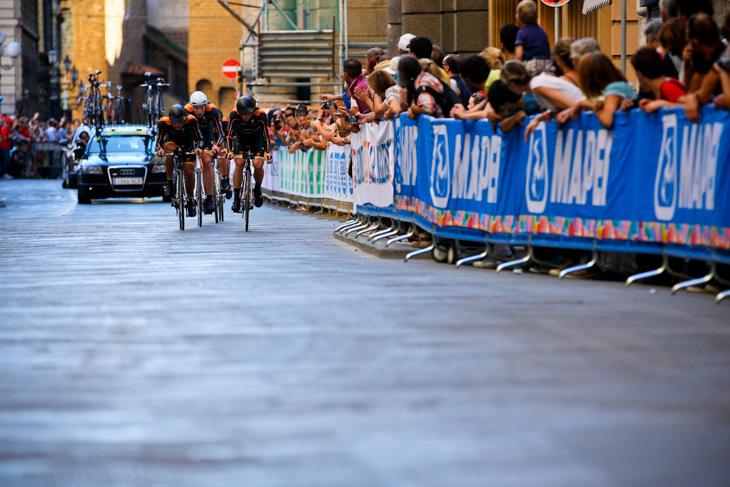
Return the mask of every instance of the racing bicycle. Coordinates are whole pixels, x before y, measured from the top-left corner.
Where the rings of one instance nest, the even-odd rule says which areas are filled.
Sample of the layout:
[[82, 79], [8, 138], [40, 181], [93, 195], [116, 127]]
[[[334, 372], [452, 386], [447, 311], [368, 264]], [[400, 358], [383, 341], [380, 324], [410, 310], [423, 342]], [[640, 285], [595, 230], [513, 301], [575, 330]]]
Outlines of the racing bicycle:
[[172, 153], [174, 160], [176, 176], [175, 177], [175, 191], [171, 200], [172, 206], [175, 207], [179, 220], [180, 230], [184, 231], [185, 227], [186, 210], [187, 196], [185, 188], [184, 161], [187, 154], [183, 147], [177, 146]]
[[225, 193], [222, 192], [222, 176], [220, 172], [218, 162], [218, 158], [216, 157], [214, 158], [215, 178], [214, 201], [215, 208], [216, 222], [217, 223], [224, 221], [224, 211]]
[[245, 231], [248, 232], [249, 224], [249, 214], [253, 205], [252, 178], [252, 166], [254, 155], [252, 151], [248, 150], [243, 155], [244, 162], [243, 175], [243, 182], [240, 189], [240, 199], [242, 206], [242, 216], [245, 221]]

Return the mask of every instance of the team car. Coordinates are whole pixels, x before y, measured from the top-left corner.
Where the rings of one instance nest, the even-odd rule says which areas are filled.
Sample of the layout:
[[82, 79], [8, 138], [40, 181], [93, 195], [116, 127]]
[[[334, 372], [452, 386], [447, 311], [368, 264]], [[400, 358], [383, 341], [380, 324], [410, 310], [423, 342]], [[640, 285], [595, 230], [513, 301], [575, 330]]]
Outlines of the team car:
[[77, 174], [78, 180], [78, 203], [87, 205], [93, 199], [128, 197], [162, 197], [167, 183], [164, 160], [155, 155], [156, 136], [149, 127], [138, 125], [126, 125], [124, 126], [107, 126], [102, 129], [99, 136], [92, 137], [78, 166]]

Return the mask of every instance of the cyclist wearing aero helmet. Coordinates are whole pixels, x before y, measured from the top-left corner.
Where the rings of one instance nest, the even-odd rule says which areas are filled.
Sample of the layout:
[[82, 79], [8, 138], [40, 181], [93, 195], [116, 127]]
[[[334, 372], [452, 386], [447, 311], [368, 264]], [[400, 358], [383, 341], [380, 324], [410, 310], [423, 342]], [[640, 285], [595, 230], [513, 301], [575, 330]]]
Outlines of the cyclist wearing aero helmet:
[[[201, 159], [203, 182], [206, 195], [203, 212], [210, 215], [215, 209], [213, 201], [214, 176], [213, 157], [225, 151], [225, 136], [222, 126], [222, 112], [212, 103], [208, 102], [206, 95], [201, 91], [197, 91], [191, 94], [190, 101], [184, 108], [196, 118], [203, 140], [203, 152]], [[227, 190], [229, 168], [221, 165], [223, 192]], [[225, 166], [229, 166], [226, 159]]]
[[[188, 217], [196, 217], [196, 211], [193, 199], [194, 187], [194, 173], [195, 161], [191, 153], [202, 155], [203, 140], [196, 117], [189, 114], [181, 104], [171, 106], [167, 117], [161, 118], [158, 124], [157, 155], [161, 158], [166, 152], [170, 152], [175, 148], [166, 150], [166, 146], [171, 142], [176, 146], [182, 147], [186, 154], [184, 166], [186, 191], [188, 199], [187, 203]], [[167, 155], [165, 161], [168, 184], [166, 193], [170, 197], [174, 192], [172, 181], [174, 165], [173, 155]]]
[[255, 184], [254, 191], [254, 202], [256, 207], [262, 206], [263, 202], [261, 187], [264, 176], [263, 164], [265, 159], [271, 160], [269, 153], [268, 121], [266, 112], [256, 107], [256, 100], [251, 96], [247, 95], [237, 99], [235, 107], [229, 117], [228, 141], [229, 151], [235, 159], [236, 166], [234, 170], [233, 180], [234, 192], [234, 202], [232, 206], [232, 211], [237, 212], [241, 211], [240, 189], [243, 181], [243, 167], [244, 163], [243, 154], [249, 150], [254, 154], [253, 164]]

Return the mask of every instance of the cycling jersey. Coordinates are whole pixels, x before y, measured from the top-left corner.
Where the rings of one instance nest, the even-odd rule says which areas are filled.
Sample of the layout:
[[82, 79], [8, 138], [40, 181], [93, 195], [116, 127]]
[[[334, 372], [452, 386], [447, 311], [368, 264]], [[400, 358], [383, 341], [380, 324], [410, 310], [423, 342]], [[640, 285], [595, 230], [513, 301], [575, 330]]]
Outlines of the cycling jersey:
[[[200, 131], [204, 140], [204, 149], [211, 149], [213, 145], [219, 146], [223, 146], [225, 139], [225, 133], [222, 126], [222, 113], [213, 103], [207, 103], [204, 114], [200, 119], [196, 117]], [[188, 104], [183, 107], [191, 114], [195, 116], [192, 105]]]
[[158, 124], [158, 130], [157, 149], [164, 149], [165, 142], [170, 141], [181, 147], [187, 152], [192, 152], [198, 148], [203, 148], [203, 138], [200, 132], [196, 117], [192, 115], [188, 115], [184, 121], [182, 127], [179, 131], [175, 129], [169, 117], [163, 117]]
[[264, 152], [269, 152], [268, 123], [268, 119], [266, 113], [260, 109], [255, 109], [250, 120], [246, 122], [242, 120], [241, 116], [235, 108], [229, 116], [229, 127], [228, 132], [229, 150], [236, 155], [240, 155], [247, 150], [251, 150], [258, 157], [262, 157]]

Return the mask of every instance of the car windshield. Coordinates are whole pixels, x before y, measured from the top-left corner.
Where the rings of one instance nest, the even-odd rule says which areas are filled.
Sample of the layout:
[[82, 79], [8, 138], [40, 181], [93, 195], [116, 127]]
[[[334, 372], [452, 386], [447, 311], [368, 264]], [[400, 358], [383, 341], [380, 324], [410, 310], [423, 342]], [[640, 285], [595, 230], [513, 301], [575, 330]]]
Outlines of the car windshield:
[[102, 136], [100, 143], [95, 136], [90, 141], [89, 153], [101, 153], [101, 147], [105, 146], [106, 153], [133, 153], [146, 152], [151, 142], [151, 137], [136, 135], [115, 135], [113, 136]]

